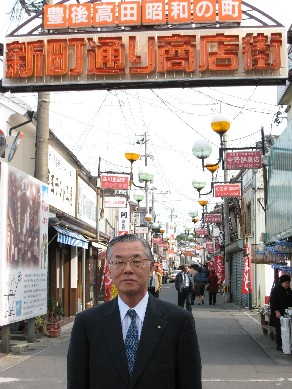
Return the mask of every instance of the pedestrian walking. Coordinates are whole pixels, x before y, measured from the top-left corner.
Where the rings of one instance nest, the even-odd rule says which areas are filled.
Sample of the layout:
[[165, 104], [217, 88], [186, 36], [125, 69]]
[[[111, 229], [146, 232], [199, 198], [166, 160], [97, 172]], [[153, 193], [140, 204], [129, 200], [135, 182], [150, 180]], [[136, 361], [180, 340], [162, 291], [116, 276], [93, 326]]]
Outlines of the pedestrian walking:
[[159, 298], [159, 293], [161, 289], [162, 285], [162, 277], [158, 269], [158, 267], [156, 264], [154, 267], [154, 270], [150, 278], [149, 283], [148, 292], [149, 292], [155, 297]]
[[218, 277], [214, 269], [212, 269], [208, 278], [208, 284], [207, 288], [209, 295], [209, 305], [215, 305], [216, 303], [216, 296], [218, 292]]
[[152, 253], [149, 244], [144, 240], [132, 234], [118, 236], [111, 240], [108, 246], [106, 256], [109, 267], [109, 274], [118, 291], [118, 297], [108, 302], [94, 307], [77, 314], [72, 331], [67, 360], [67, 389], [139, 389], [144, 388], [159, 389], [164, 388], [187, 389], [201, 389], [201, 361], [194, 320], [191, 313], [175, 305], [153, 297], [147, 290], [149, 279], [152, 273], [150, 265], [152, 260]]
[[[195, 274], [198, 272], [197, 270], [199, 266], [197, 265], [199, 264], [191, 264], [191, 265], [189, 269], [189, 273], [191, 276], [193, 280]], [[195, 292], [194, 288], [193, 288], [191, 296], [191, 304], [194, 305], [195, 297]]]
[[194, 286], [193, 280], [190, 273], [188, 271], [188, 264], [187, 266], [186, 264], [182, 266], [182, 271], [177, 274], [175, 281], [175, 287], [178, 293], [178, 305], [182, 307], [183, 309], [186, 304], [186, 309], [191, 312], [192, 311], [191, 302], [192, 293]]
[[205, 287], [207, 282], [207, 278], [205, 274], [206, 273], [203, 273], [202, 267], [199, 267], [198, 269], [198, 273], [196, 273], [193, 280], [194, 282], [195, 294], [198, 300], [198, 305], [204, 304], [204, 297]]
[[271, 291], [270, 298], [270, 307], [271, 311], [270, 322], [269, 321], [270, 326], [274, 326], [276, 330], [276, 346], [277, 350], [282, 350], [282, 345], [281, 330], [280, 319], [284, 314], [286, 309], [292, 306], [292, 292], [290, 286], [291, 279], [289, 275], [285, 274], [281, 276], [280, 275], [278, 284], [273, 287]]

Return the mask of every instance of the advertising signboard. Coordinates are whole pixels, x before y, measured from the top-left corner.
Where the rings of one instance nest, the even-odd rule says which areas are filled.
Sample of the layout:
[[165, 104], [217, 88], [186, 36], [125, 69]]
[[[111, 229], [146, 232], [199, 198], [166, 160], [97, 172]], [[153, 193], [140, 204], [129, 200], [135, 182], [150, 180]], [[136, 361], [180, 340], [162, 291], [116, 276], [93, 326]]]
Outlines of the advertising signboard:
[[220, 214], [206, 214], [206, 212], [203, 216], [204, 223], [221, 223], [222, 221], [222, 215]]
[[78, 195], [77, 214], [77, 218], [85, 222], [94, 227], [96, 227], [96, 191], [89, 186], [85, 181], [78, 177]]
[[104, 205], [104, 208], [124, 208], [127, 206], [127, 202], [126, 197], [118, 196], [105, 196], [103, 201]]
[[196, 229], [195, 232], [196, 235], [203, 235], [205, 236], [209, 234], [208, 231], [208, 229], [206, 228], [202, 228], [200, 229]]
[[257, 169], [262, 167], [262, 155], [259, 149], [255, 151], [251, 151], [231, 152], [227, 151], [225, 155], [225, 168], [228, 170], [255, 169]]
[[129, 207], [125, 208], [119, 208], [118, 229], [118, 235], [129, 234], [130, 230], [130, 212]]
[[101, 174], [101, 189], [109, 189], [124, 190], [128, 190], [129, 188], [129, 176], [125, 175], [115, 174]]
[[53, 148], [49, 144], [48, 155], [48, 162], [49, 184], [49, 201], [50, 205], [56, 208], [61, 210], [74, 217], [76, 216], [76, 170]]
[[48, 258], [48, 229], [49, 203], [48, 186], [40, 181], [3, 162], [0, 165], [0, 263], [0, 326], [47, 314], [47, 280]]
[[213, 197], [241, 197], [241, 184], [239, 183], [235, 183], [233, 184], [215, 184], [214, 186], [214, 190], [215, 196]]

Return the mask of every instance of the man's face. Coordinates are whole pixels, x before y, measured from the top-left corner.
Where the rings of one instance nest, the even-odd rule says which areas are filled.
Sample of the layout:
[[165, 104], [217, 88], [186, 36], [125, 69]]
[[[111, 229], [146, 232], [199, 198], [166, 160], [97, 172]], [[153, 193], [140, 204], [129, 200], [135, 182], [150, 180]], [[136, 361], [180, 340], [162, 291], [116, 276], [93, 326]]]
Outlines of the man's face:
[[182, 268], [183, 272], [186, 272], [184, 273], [188, 272], [188, 266], [185, 266]]
[[[143, 298], [147, 290], [148, 285], [152, 272], [150, 269], [150, 261], [145, 260], [142, 267], [133, 267], [128, 260], [126, 264], [123, 268], [116, 268], [111, 264], [109, 264], [109, 274], [115, 286], [117, 287], [120, 296], [127, 304], [127, 298], [135, 298], [139, 301]], [[117, 243], [111, 247], [110, 258], [107, 258], [109, 262], [117, 258], [120, 260], [128, 259], [133, 257], [139, 255], [146, 259], [147, 259], [146, 251], [142, 243], [138, 241], [127, 241], [123, 242]]]

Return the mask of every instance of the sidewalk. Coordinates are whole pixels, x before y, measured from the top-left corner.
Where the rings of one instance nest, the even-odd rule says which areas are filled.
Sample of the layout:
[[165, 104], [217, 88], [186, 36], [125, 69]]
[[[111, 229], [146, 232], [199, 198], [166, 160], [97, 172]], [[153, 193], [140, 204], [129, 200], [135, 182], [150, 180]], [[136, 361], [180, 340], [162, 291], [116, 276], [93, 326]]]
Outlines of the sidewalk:
[[12, 345], [10, 354], [4, 354], [0, 352], [0, 372], [8, 369], [30, 357], [39, 353], [45, 349], [54, 347], [55, 345], [60, 343], [65, 342], [70, 338], [71, 332], [72, 327], [74, 322], [74, 318], [67, 318], [67, 320], [63, 320], [61, 328], [61, 335], [56, 338], [49, 338], [48, 336], [44, 335], [36, 339], [34, 343], [29, 343], [25, 340], [11, 340], [11, 345]]
[[292, 366], [292, 354], [285, 354], [281, 351], [276, 350], [276, 344], [275, 340], [271, 339], [269, 334], [264, 334], [260, 321], [260, 315], [257, 309], [250, 310], [247, 308], [240, 308], [232, 303], [225, 303], [222, 296], [218, 299], [220, 299], [225, 310], [227, 310], [232, 314], [234, 318], [241, 326], [253, 339], [271, 359], [275, 361], [277, 364], [285, 366]]

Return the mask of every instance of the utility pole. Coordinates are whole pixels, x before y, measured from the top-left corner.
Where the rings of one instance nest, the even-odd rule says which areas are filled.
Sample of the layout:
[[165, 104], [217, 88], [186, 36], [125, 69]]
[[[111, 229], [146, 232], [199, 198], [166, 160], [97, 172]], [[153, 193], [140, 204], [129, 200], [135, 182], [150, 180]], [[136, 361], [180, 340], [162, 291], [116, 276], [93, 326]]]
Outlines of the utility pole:
[[[224, 201], [224, 253], [225, 275], [225, 289], [224, 293], [226, 302], [230, 302], [230, 265], [229, 258], [227, 258], [226, 249], [226, 247], [229, 243], [230, 238], [229, 237], [229, 200], [225, 196]], [[228, 183], [228, 171], [225, 166], [224, 169], [224, 182]], [[227, 146], [227, 135], [225, 132], [223, 136], [223, 140], [224, 148], [228, 147]], [[225, 151], [221, 151], [223, 152], [223, 161], [225, 158]]]
[[39, 92], [38, 95], [37, 120], [36, 133], [36, 145], [35, 168], [35, 178], [36, 178], [45, 183], [48, 184], [48, 151], [49, 129], [49, 115], [50, 93], [48, 92]]

